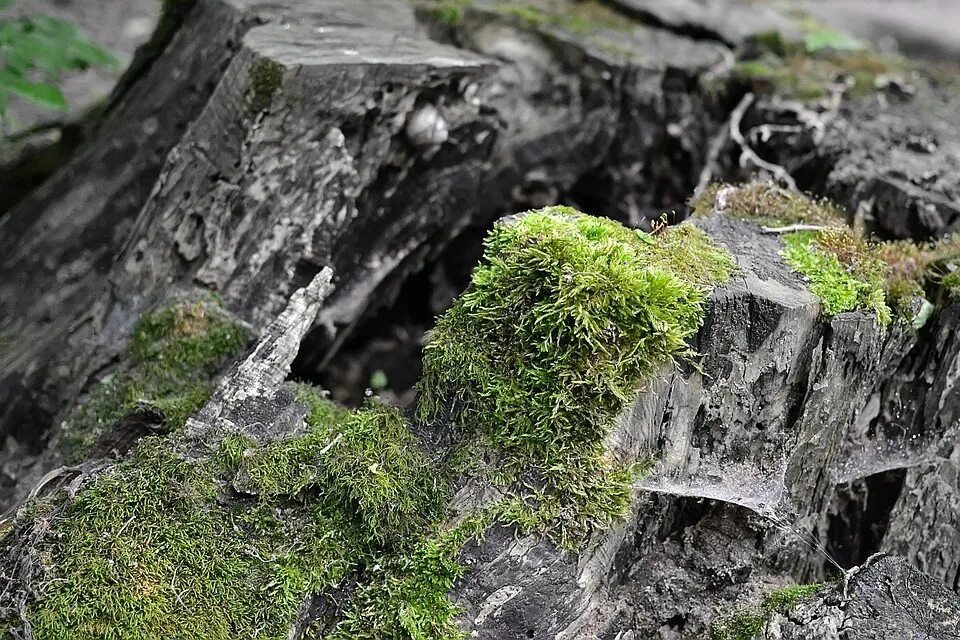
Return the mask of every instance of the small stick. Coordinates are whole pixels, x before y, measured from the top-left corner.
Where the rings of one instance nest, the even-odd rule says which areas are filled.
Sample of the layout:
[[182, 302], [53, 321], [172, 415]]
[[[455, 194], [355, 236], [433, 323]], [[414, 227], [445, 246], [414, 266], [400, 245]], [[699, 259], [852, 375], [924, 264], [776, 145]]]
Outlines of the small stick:
[[828, 228], [820, 225], [806, 224], [793, 224], [780, 227], [762, 227], [762, 233], [778, 234], [795, 232], [800, 231], [819, 231]]

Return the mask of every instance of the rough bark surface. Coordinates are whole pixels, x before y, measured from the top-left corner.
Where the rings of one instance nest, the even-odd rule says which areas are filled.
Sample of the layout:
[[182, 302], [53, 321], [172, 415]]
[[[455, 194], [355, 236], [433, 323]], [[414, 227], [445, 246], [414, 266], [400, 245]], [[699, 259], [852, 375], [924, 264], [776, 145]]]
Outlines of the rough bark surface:
[[[785, 13], [750, 2], [609, 1], [627, 26], [603, 27], [587, 35], [558, 21], [522, 21], [492, 3], [475, 2], [452, 24], [404, 2], [197, 0], [176, 32], [122, 88], [86, 150], [0, 220], [0, 435], [8, 438], [0, 507], [15, 505], [61, 462], [61, 452], [42, 450], [71, 406], [112, 370], [140, 315], [178, 295], [210, 290], [262, 337], [252, 354], [223, 378], [210, 402], [187, 423], [180, 447], [225, 427], [261, 442], [303, 432], [305, 412], [284, 383], [298, 350], [305, 371], [324, 366], [370, 313], [394, 303], [406, 278], [439, 253], [469, 225], [483, 226], [503, 213], [564, 200], [636, 225], [682, 203], [703, 180], [735, 180], [760, 170], [837, 200], [882, 236], [929, 238], [960, 228], [960, 103], [946, 85], [924, 78], [852, 100], [840, 93], [811, 105], [775, 95], [717, 97], [707, 86], [723, 80], [751, 34], [800, 29]], [[703, 638], [720, 614], [756, 603], [769, 588], [836, 575], [824, 550], [832, 551], [848, 569], [882, 548], [906, 560], [875, 560], [846, 578], [845, 589], [768, 620], [762, 638], [956, 637], [958, 548], [960, 397], [960, 305], [944, 305], [919, 331], [898, 323], [884, 331], [871, 315], [849, 312], [827, 319], [807, 283], [784, 264], [779, 237], [729, 215], [720, 200], [697, 224], [731, 252], [741, 271], [711, 296], [706, 320], [691, 346], [702, 356], [698, 364], [662, 370], [621, 416], [606, 444], [626, 462], [650, 456], [658, 465], [637, 487], [629, 520], [592, 538], [580, 553], [560, 550], [547, 539], [498, 528], [463, 553], [469, 571], [452, 592], [463, 630], [479, 638]], [[300, 637], [309, 622], [343, 613], [318, 598], [292, 626], [290, 637]], [[456, 512], [486, 499], [465, 486], [450, 505]]]

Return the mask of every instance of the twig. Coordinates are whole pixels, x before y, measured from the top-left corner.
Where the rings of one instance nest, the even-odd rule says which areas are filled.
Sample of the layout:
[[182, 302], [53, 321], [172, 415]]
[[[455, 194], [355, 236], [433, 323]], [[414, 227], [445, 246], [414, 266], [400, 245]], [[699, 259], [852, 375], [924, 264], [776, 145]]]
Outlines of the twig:
[[793, 224], [780, 227], [762, 227], [762, 233], [779, 234], [801, 231], [819, 231], [827, 228], [821, 225], [805, 224]]
[[795, 192], [799, 191], [793, 178], [782, 166], [764, 160], [751, 148], [745, 139], [740, 128], [742, 119], [747, 110], [752, 104], [754, 100], [754, 94], [748, 92], [741, 100], [731, 113], [729, 130], [730, 136], [741, 148], [740, 164], [744, 167], [747, 160], [759, 168], [767, 171], [783, 183], [786, 187]]

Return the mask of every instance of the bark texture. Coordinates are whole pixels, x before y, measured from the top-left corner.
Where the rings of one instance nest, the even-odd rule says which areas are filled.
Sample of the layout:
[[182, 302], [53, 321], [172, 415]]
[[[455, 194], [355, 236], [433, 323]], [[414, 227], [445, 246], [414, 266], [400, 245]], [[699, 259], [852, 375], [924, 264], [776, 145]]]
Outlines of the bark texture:
[[[840, 201], [858, 222], [884, 236], [925, 239], [960, 230], [960, 103], [948, 80], [913, 74], [856, 98], [839, 89], [819, 100], [802, 102], [777, 90], [750, 95], [730, 74], [758, 32], [803, 33], [791, 16], [754, 2], [612, 0], [589, 29], [556, 16], [519, 17], [494, 1], [457, 6], [457, 20], [443, 20], [435, 3], [416, 8], [399, 0], [312, 0], [306, 1], [196, 0], [178, 28], [158, 40], [117, 94], [91, 141], [68, 165], [0, 219], [0, 434], [8, 439], [0, 503], [5, 509], [58, 486], [74, 491], [114, 461], [100, 458], [63, 471], [65, 452], [46, 446], [73, 405], [90, 397], [98, 380], [124, 369], [121, 355], [141, 314], [177, 298], [216, 292], [232, 316], [261, 336], [256, 348], [218, 382], [214, 394], [176, 440], [180, 455], [193, 456], [213, 432], [232, 431], [262, 442], [304, 433], [304, 410], [285, 383], [295, 356], [305, 372], [324, 367], [374, 312], [403, 303], [403, 283], [471, 226], [483, 227], [499, 215], [560, 200], [646, 228], [662, 210], [679, 209], [698, 186], [760, 173]], [[960, 397], [960, 305], [946, 301], [919, 330], [901, 323], [884, 330], [871, 315], [851, 311], [828, 319], [808, 283], [784, 264], [779, 237], [731, 214], [720, 197], [696, 224], [730, 251], [741, 271], [710, 297], [706, 320], [692, 344], [701, 362], [660, 372], [621, 416], [606, 445], [620, 460], [654, 459], [655, 470], [636, 486], [630, 517], [610, 530], [596, 533], [579, 553], [559, 549], [545, 538], [496, 527], [462, 554], [469, 569], [451, 593], [463, 631], [479, 638], [703, 638], [720, 617], [756, 604], [770, 588], [837, 575], [825, 551], [858, 572], [787, 613], [774, 612], [758, 638], [956, 637], [958, 549]], [[289, 637], [342, 616], [338, 599], [325, 593], [304, 604]], [[466, 485], [452, 501], [452, 517], [490, 498]], [[13, 551], [19, 566], [29, 566], [31, 537], [16, 528]], [[866, 562], [879, 549], [904, 557]]]

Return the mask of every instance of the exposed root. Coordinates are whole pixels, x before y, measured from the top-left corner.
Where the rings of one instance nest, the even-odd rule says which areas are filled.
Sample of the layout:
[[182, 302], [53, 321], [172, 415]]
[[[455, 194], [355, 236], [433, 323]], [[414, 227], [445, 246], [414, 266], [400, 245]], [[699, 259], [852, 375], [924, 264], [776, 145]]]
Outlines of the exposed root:
[[747, 93], [731, 113], [729, 121], [729, 136], [741, 149], [739, 163], [741, 167], [746, 167], [750, 164], [769, 173], [776, 179], [792, 191], [800, 192], [794, 180], [784, 167], [767, 161], [760, 157], [748, 144], [741, 130], [741, 122], [744, 115], [754, 101], [755, 97], [753, 93]]

